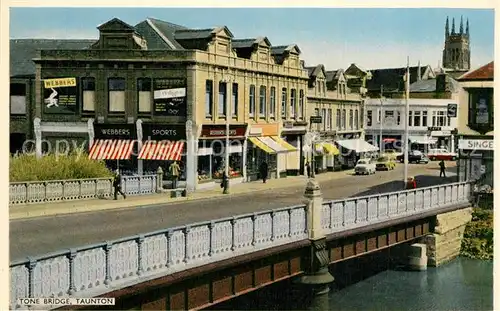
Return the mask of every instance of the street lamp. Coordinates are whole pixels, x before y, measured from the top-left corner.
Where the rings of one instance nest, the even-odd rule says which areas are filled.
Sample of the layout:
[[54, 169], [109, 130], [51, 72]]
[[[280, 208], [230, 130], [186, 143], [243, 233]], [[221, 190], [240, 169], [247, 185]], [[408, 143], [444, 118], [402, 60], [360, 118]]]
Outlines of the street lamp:
[[224, 78], [223, 80], [226, 84], [226, 137], [225, 160], [225, 174], [227, 179], [225, 184], [223, 188], [223, 194], [229, 194], [229, 170], [230, 136], [230, 121], [232, 117], [232, 109], [231, 105], [232, 91], [232, 79], [228, 78]]
[[405, 76], [405, 104], [406, 108], [405, 110], [406, 114], [405, 115], [405, 119], [404, 144], [405, 148], [404, 149], [404, 181], [403, 185], [405, 185], [408, 180], [408, 172], [409, 142], [408, 144], [409, 136], [409, 113], [410, 109], [409, 104], [410, 79], [409, 62], [409, 55], [407, 58], [407, 70]]

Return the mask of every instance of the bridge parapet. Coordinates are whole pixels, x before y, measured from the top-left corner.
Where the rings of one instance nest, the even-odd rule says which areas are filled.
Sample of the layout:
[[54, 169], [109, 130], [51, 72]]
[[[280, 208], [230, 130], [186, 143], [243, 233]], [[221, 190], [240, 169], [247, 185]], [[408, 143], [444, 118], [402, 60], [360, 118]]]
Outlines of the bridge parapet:
[[[450, 207], [463, 207], [472, 201], [471, 184], [466, 182], [456, 183], [376, 195], [323, 202], [318, 187], [308, 198], [307, 204], [204, 222], [128, 237], [118, 240], [59, 252], [10, 264], [11, 285], [10, 291], [11, 309], [26, 308], [17, 303], [19, 298], [78, 297], [94, 297], [136, 284], [141, 283], [178, 272], [249, 253], [308, 239], [317, 240], [317, 259], [311, 258], [312, 266], [321, 265], [324, 247], [321, 238], [328, 234], [336, 234], [385, 222], [389, 220], [400, 220], [411, 216], [415, 217], [429, 213], [437, 214]], [[316, 259], [320, 264], [313, 264]]]

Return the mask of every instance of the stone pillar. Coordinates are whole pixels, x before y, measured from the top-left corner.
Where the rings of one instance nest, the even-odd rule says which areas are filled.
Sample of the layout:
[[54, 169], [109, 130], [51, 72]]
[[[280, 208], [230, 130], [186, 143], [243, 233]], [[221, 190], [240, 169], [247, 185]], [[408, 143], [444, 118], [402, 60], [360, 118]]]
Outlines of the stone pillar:
[[42, 155], [42, 139], [41, 122], [40, 118], [36, 117], [34, 120], [34, 124], [35, 144], [35, 153], [37, 158], [40, 158]]
[[450, 138], [450, 145], [451, 147], [450, 152], [455, 152], [455, 136], [452, 134]]
[[94, 125], [93, 127], [94, 121], [94, 119], [93, 118], [89, 118], [87, 122], [88, 129], [89, 141], [89, 150], [87, 151], [90, 151], [90, 149], [92, 146], [94, 142], [95, 135], [94, 130]]
[[196, 173], [197, 169], [197, 162], [196, 164], [197, 156], [196, 147], [194, 143], [195, 139], [193, 128], [193, 122], [189, 119], [186, 123], [186, 139], [187, 137], [186, 148], [186, 192], [188, 193], [194, 191], [196, 187], [197, 181]]
[[426, 249], [426, 244], [417, 243], [409, 246], [408, 251], [407, 265], [408, 269], [416, 271], [423, 271], [427, 270], [427, 265], [428, 259]]
[[[333, 282], [334, 278], [330, 273], [328, 268], [329, 262], [328, 252], [326, 246], [326, 236], [321, 226], [321, 208], [323, 202], [319, 185], [315, 180], [309, 180], [304, 195], [306, 199], [307, 209], [307, 227], [310, 241], [312, 243], [310, 251], [306, 258], [305, 267], [305, 274], [300, 277], [296, 282], [306, 289], [312, 296], [319, 296], [329, 292], [329, 284]], [[324, 299], [328, 299], [324, 298], [313, 297], [314, 304], [324, 304]]]
[[[137, 156], [139, 156], [140, 153], [142, 148], [143, 142], [142, 119], [138, 119], [136, 122], [137, 140], [138, 148], [138, 152]], [[143, 161], [142, 159], [138, 159], [138, 175], [143, 175]]]
[[434, 233], [430, 234], [425, 237], [425, 243], [427, 246], [428, 266], [439, 266], [453, 259], [459, 255], [461, 247], [462, 240], [466, 225], [472, 220], [472, 207], [471, 207], [442, 214], [436, 216], [436, 223]]

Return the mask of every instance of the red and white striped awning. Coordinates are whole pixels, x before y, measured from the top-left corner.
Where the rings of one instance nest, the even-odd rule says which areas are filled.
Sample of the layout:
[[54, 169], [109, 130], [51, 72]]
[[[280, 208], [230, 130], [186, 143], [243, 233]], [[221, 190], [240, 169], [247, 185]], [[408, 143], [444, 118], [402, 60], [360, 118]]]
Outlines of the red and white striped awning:
[[184, 141], [150, 141], [146, 141], [139, 153], [138, 159], [151, 160], [163, 160], [180, 161], [181, 157], [184, 146]]
[[135, 141], [133, 140], [121, 140], [110, 139], [106, 140], [95, 140], [89, 151], [89, 158], [96, 160], [126, 160], [130, 159], [133, 149]]

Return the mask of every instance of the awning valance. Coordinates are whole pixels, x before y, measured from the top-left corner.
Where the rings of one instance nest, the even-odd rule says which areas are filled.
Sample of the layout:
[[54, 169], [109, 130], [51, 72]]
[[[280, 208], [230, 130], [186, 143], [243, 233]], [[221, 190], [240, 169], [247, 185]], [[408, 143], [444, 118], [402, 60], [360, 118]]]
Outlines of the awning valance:
[[420, 144], [433, 144], [437, 142], [437, 139], [431, 137], [425, 136], [409, 136], [409, 139], [411, 143]]
[[283, 147], [289, 151], [297, 151], [297, 148], [290, 144], [280, 137], [276, 136], [271, 136], [271, 138]]
[[266, 136], [262, 136], [264, 137], [258, 137], [259, 140], [268, 146], [272, 149], [277, 153], [284, 153], [290, 151], [284, 147], [270, 137]]
[[324, 142], [323, 144], [322, 142], [323, 148], [328, 155], [336, 155], [340, 154], [340, 153], [337, 147], [330, 143], [328, 143]]
[[90, 148], [89, 153], [89, 158], [96, 160], [126, 160], [130, 159], [133, 149], [135, 141], [133, 140], [103, 139], [105, 140], [96, 140]]
[[377, 151], [380, 149], [377, 147], [372, 145], [365, 141], [361, 139], [354, 139], [350, 140], [340, 140], [336, 142], [340, 145], [340, 146], [350, 150], [356, 151], [354, 152], [358, 153], [371, 152]]
[[139, 159], [150, 160], [163, 160], [180, 161], [181, 157], [184, 146], [184, 142], [178, 141], [146, 141], [141, 150], [138, 157]]
[[271, 148], [261, 141], [256, 137], [250, 137], [248, 138], [253, 145], [259, 148], [265, 152], [269, 154], [275, 154], [276, 152]]

